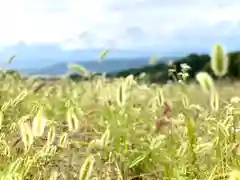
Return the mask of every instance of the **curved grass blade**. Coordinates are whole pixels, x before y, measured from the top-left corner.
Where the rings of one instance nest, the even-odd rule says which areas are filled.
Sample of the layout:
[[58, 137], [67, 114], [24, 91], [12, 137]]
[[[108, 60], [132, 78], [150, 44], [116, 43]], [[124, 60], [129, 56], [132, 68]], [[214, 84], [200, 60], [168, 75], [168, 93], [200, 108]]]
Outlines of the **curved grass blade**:
[[79, 73], [81, 75], [85, 77], [88, 77], [90, 74], [91, 73], [87, 71], [83, 66], [75, 64], [72, 64], [71, 66], [70, 64], [70, 68], [75, 71]]
[[110, 52], [110, 50], [106, 50], [103, 52], [102, 53], [100, 56], [100, 61], [103, 61], [105, 58]]
[[80, 170], [79, 176], [79, 180], [90, 180], [91, 176], [91, 175], [95, 161], [94, 157], [91, 154], [90, 156], [86, 158]]
[[8, 64], [11, 64], [15, 58], [16, 56], [17, 55], [12, 55], [14, 56], [10, 57], [9, 61], [8, 59]]

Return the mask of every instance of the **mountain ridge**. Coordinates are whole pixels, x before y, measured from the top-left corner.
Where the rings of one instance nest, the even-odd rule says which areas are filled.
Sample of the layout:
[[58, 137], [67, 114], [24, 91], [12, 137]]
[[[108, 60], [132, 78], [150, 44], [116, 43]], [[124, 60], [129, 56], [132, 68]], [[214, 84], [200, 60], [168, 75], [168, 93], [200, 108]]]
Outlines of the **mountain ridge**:
[[[50, 66], [48, 66], [41, 68], [21, 69], [19, 71], [25, 74], [32, 75], [43, 75], [56, 76], [65, 74], [69, 72], [69, 65], [72, 64], [77, 64], [82, 66], [89, 71], [93, 72], [102, 73], [112, 73], [120, 71], [127, 70], [133, 68], [140, 68], [148, 65], [150, 57], [142, 57], [140, 58], [131, 58], [119, 59], [121, 58], [111, 59], [105, 60], [101, 62], [96, 60], [97, 61], [81, 61], [63, 62], [54, 64]], [[161, 58], [156, 58], [156, 62], [154, 63], [159, 63], [169, 61], [167, 60], [177, 59], [173, 57], [163, 57]]]

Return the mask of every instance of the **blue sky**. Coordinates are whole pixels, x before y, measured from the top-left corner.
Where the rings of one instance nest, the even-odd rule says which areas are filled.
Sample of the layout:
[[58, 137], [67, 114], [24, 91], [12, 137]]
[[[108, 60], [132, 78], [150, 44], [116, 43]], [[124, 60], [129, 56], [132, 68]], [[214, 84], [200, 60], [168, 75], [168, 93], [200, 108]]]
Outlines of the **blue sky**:
[[127, 0], [6, 0], [0, 0], [0, 20], [1, 24], [0, 37], [0, 47], [4, 47], [11, 46], [19, 42], [24, 42], [29, 45], [34, 44], [41, 44], [56, 43], [63, 49], [113, 48], [120, 49], [163, 48], [179, 48], [183, 46], [187, 48], [204, 49], [210, 48], [214, 43], [221, 42], [231, 48], [237, 48], [240, 35], [240, 0], [234, 0], [229, 1], [225, 0]]

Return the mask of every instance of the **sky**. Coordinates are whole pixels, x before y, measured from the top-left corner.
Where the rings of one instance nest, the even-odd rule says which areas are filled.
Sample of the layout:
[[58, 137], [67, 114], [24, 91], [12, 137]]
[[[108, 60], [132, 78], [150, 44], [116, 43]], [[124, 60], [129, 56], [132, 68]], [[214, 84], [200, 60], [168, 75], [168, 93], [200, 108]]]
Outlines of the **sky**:
[[222, 43], [234, 48], [238, 47], [237, 41], [240, 36], [240, 0], [234, 0], [229, 1], [225, 0], [127, 0], [6, 0], [0, 0], [0, 20], [1, 24], [0, 35], [0, 48], [11, 46], [19, 42], [23, 42], [29, 45], [36, 44], [49, 44], [53, 43], [57, 44], [64, 50], [73, 49], [105, 48], [128, 49], [155, 48], [178, 48], [183, 46], [187, 48], [208, 48], [215, 43]]

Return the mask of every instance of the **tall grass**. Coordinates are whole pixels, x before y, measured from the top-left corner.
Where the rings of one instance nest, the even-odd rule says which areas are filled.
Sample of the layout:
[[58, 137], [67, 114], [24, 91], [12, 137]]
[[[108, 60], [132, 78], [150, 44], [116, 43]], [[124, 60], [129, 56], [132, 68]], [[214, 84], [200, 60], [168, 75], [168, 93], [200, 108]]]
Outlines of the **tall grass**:
[[[22, 80], [7, 74], [2, 80], [0, 91], [0, 100], [1, 104], [0, 115], [0, 176], [1, 180], [12, 179], [80, 179], [115, 179], [121, 180], [134, 179], [165, 179], [188, 180], [197, 179], [201, 180], [238, 179], [240, 166], [240, 136], [239, 132], [240, 108], [240, 83], [236, 83], [229, 86], [215, 83], [208, 74], [201, 72], [196, 78], [205, 91], [197, 84], [186, 85], [187, 71], [190, 68], [183, 64], [183, 72], [178, 76], [179, 83], [174, 85], [140, 84], [131, 75], [125, 79], [114, 80], [110, 83], [103, 77], [97, 77], [88, 82], [75, 83], [67, 79], [62, 79], [50, 84], [46, 82], [37, 84], [32, 81]], [[222, 60], [223, 65], [216, 66], [215, 70], [221, 77], [225, 72], [225, 68]], [[212, 58], [214, 62], [222, 58]]]

